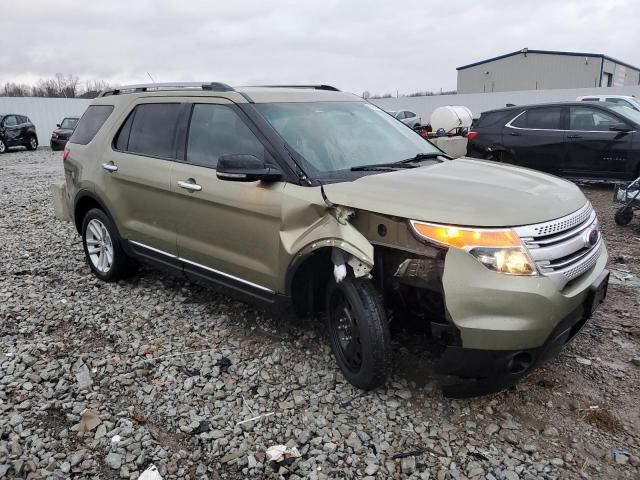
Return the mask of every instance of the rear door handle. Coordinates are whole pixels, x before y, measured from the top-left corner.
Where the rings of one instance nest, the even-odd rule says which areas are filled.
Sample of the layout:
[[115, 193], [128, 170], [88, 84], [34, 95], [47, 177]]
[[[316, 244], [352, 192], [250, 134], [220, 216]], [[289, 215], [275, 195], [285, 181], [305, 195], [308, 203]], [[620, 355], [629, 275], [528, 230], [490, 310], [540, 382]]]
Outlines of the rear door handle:
[[582, 138], [582, 136], [578, 134], [574, 134], [570, 135], [567, 135], [567, 138]]
[[118, 170], [118, 167], [112, 163], [103, 163], [102, 166], [103, 169], [109, 172], [114, 172]]
[[202, 190], [202, 186], [195, 183], [195, 180], [191, 179], [187, 180], [189, 181], [177, 181], [177, 185], [182, 188], [192, 191], [200, 191]]
[[510, 132], [510, 135], [513, 136], [519, 136], [522, 135], [518, 132]]

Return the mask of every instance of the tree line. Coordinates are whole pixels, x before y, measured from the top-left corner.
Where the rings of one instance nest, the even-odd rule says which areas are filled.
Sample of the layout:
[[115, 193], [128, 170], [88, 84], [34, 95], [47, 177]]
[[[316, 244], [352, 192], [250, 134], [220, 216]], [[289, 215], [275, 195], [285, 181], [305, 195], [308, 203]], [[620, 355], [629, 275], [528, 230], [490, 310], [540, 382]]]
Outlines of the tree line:
[[423, 91], [415, 92], [407, 94], [398, 94], [394, 95], [390, 93], [379, 94], [375, 93], [373, 94], [367, 90], [362, 93], [362, 98], [367, 99], [376, 99], [393, 98], [397, 96], [402, 97], [414, 97], [427, 96], [446, 95], [450, 95], [457, 94], [457, 90], [442, 90], [442, 88], [439, 92], [427, 91]]
[[39, 80], [33, 85], [8, 82], [0, 86], [0, 96], [11, 97], [39, 97], [62, 98], [95, 98], [101, 91], [109, 86], [107, 82], [99, 80], [88, 81], [81, 83], [79, 77], [74, 75], [66, 75], [59, 73], [52, 78]]

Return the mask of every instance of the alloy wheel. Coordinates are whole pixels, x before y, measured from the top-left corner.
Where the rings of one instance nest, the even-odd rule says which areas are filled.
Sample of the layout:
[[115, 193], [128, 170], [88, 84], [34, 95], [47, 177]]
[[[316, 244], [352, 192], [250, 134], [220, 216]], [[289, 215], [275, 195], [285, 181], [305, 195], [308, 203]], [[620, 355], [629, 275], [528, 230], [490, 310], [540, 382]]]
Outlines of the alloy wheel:
[[113, 264], [114, 256], [114, 252], [112, 240], [108, 231], [104, 224], [100, 220], [93, 218], [86, 227], [85, 238], [86, 246], [89, 258], [95, 269], [104, 274], [110, 271]]
[[3, 140], [0, 140], [0, 153], [4, 153], [6, 149], [6, 146]]
[[29, 141], [30, 147], [35, 150], [37, 147], [37, 141], [35, 137], [31, 137]]

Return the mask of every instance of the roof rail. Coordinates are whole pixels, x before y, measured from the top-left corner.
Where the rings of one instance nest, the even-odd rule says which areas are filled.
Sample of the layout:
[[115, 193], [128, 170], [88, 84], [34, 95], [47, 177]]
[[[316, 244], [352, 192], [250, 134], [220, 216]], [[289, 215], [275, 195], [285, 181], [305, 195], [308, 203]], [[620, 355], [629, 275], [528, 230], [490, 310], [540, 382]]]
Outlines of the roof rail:
[[271, 88], [287, 88], [308, 89], [322, 90], [333, 91], [341, 91], [337, 88], [329, 85], [319, 84], [321, 85], [252, 85], [248, 87]]
[[234, 91], [233, 87], [223, 83], [217, 82], [173, 82], [169, 83], [157, 83], [130, 85], [126, 85], [103, 90], [98, 96], [101, 97], [113, 95], [127, 94], [154, 91], [191, 90], [220, 91]]

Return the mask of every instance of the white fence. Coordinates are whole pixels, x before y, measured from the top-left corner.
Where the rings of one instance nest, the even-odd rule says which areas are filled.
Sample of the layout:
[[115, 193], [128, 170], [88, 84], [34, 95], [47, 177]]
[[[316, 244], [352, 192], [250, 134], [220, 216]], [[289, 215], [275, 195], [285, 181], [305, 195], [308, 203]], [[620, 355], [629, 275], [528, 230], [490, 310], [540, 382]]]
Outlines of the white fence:
[[31, 97], [0, 97], [0, 113], [9, 113], [20, 114], [28, 116], [36, 127], [40, 145], [48, 145], [51, 136], [51, 132], [56, 128], [56, 124], [60, 123], [64, 117], [74, 116], [78, 117], [82, 115], [92, 100], [84, 99], [49, 98]]
[[562, 101], [574, 101], [578, 96], [596, 94], [611, 94], [640, 96], [640, 86], [628, 86], [624, 87], [613, 87], [542, 90], [517, 91], [451, 95], [444, 95], [417, 97], [406, 97], [379, 99], [372, 99], [371, 102], [386, 110], [410, 110], [416, 112], [422, 119], [422, 124], [429, 124], [431, 113], [435, 108], [442, 106], [457, 105], [466, 106], [472, 111], [474, 118], [478, 118], [483, 111], [504, 107], [508, 104], [522, 105]]

